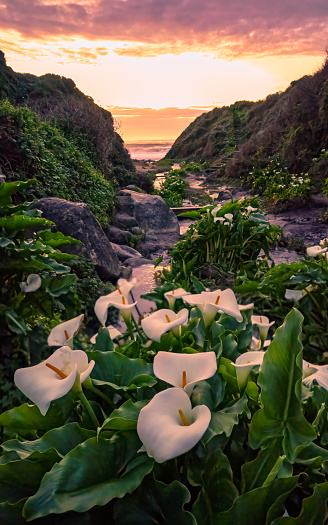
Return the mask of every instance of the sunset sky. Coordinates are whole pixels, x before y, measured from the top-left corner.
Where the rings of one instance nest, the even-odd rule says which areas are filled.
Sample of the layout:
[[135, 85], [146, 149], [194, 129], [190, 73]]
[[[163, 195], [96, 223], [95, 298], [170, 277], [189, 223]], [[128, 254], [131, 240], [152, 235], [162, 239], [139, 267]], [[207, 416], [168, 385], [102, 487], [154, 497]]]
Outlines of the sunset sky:
[[198, 115], [216, 106], [228, 105], [238, 100], [258, 100], [273, 92], [284, 90], [291, 81], [314, 72], [323, 62], [328, 44], [328, 0], [180, 0], [0, 0], [0, 49], [5, 53], [8, 65], [16, 71], [33, 73], [39, 75], [50, 72], [72, 78], [78, 87], [102, 106], [109, 109], [117, 120], [118, 129], [124, 140], [137, 139], [174, 139]]

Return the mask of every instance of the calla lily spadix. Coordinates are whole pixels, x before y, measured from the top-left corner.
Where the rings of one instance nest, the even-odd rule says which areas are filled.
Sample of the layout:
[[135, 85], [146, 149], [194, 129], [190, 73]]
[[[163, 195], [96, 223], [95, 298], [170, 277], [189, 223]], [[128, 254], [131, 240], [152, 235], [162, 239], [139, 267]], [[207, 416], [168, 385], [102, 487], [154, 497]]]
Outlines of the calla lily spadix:
[[[253, 336], [252, 339], [251, 344], [250, 346], [251, 350], [258, 351], [256, 350], [261, 350], [261, 339], [257, 339], [257, 338]], [[269, 347], [268, 346], [271, 344], [271, 340], [265, 340], [263, 344], [263, 348]]]
[[16, 370], [14, 377], [14, 381], [17, 387], [32, 401], [37, 405], [42, 415], [46, 414], [51, 402], [64, 396], [74, 387], [81, 390], [81, 385], [89, 376], [96, 362], [92, 361], [88, 362], [88, 358], [85, 352], [81, 350], [71, 350], [68, 346], [64, 346], [56, 350], [49, 358], [35, 366]]
[[131, 314], [133, 306], [137, 304], [136, 302], [130, 303], [128, 298], [128, 294], [133, 286], [124, 285], [123, 290], [118, 286], [117, 290], [105, 296], [101, 296], [96, 302], [94, 307], [95, 313], [100, 323], [104, 326], [107, 320], [109, 306], [113, 306], [121, 311], [123, 317], [126, 323], [130, 321]]
[[181, 329], [181, 325], [186, 324], [188, 319], [189, 314], [188, 309], [185, 308], [176, 313], [169, 309], [164, 309], [158, 310], [148, 316], [141, 321], [141, 325], [144, 332], [149, 338], [155, 341], [159, 342], [163, 334], [170, 330], [173, 330], [174, 335], [179, 336]]
[[183, 297], [183, 300], [188, 303], [196, 306], [201, 310], [206, 328], [211, 324], [218, 312], [223, 312], [236, 318], [240, 322], [244, 321], [240, 312], [234, 292], [230, 288], [223, 291], [217, 290], [210, 292], [201, 292], [201, 294], [193, 294]]
[[190, 292], [188, 292], [182, 288], [178, 288], [164, 293], [164, 295], [167, 300], [169, 304], [169, 308], [173, 310], [174, 306], [176, 299], [180, 299], [184, 296], [186, 295], [190, 295]]
[[161, 463], [178, 456], [188, 451], [196, 445], [207, 429], [211, 418], [211, 413], [208, 407], [204, 405], [199, 405], [193, 408], [188, 395], [181, 388], [170, 388], [155, 395], [149, 403], [140, 412], [137, 425], [137, 432], [149, 456], [154, 458], [156, 462]]
[[39, 275], [37, 274], [31, 274], [27, 277], [26, 282], [21, 282], [20, 285], [21, 290], [26, 293], [33, 292], [39, 289], [42, 283], [42, 281]]
[[[118, 337], [122, 336], [122, 333], [113, 326], [111, 325], [106, 326], [108, 327], [104, 327], [108, 330], [109, 334], [109, 335], [112, 340]], [[94, 344], [96, 343], [96, 339], [98, 334], [96, 333], [92, 338], [91, 336], [90, 341], [93, 345]]]
[[264, 316], [253, 315], [252, 314], [251, 319], [253, 325], [257, 325], [259, 330], [260, 336], [262, 343], [265, 341], [270, 327], [276, 322], [274, 321], [270, 322], [268, 317]]
[[84, 318], [84, 313], [74, 318], [59, 324], [52, 329], [48, 337], [47, 341], [49, 346], [66, 346], [73, 347], [73, 338], [79, 330]]
[[197, 382], [211, 377], [217, 372], [217, 364], [215, 352], [206, 352], [191, 354], [175, 353], [159, 351], [154, 359], [153, 368], [155, 376], [164, 381], [176, 387], [183, 388], [189, 395]]
[[246, 384], [248, 376], [253, 367], [256, 366], [261, 365], [262, 363], [265, 352], [261, 351], [249, 351], [241, 355], [237, 358], [235, 363], [231, 364], [236, 367], [236, 372], [238, 384], [240, 388], [243, 388]]

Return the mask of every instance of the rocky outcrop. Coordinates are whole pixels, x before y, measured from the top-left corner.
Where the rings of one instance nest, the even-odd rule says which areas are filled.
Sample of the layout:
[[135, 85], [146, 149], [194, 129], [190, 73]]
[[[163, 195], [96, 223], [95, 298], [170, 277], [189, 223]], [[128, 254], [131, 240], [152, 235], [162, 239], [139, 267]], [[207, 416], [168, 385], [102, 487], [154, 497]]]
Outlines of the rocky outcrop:
[[140, 252], [147, 256], [158, 250], [165, 249], [171, 246], [179, 240], [179, 223], [177, 218], [173, 212], [162, 198], [158, 196], [141, 193], [126, 189], [118, 191], [118, 197], [120, 209], [119, 218], [114, 220], [116, 224], [120, 221], [122, 226], [122, 217], [124, 214], [123, 221], [128, 224], [127, 216], [136, 221], [137, 225], [144, 234], [144, 238], [139, 246]]
[[100, 278], [106, 280], [114, 281], [119, 277], [121, 270], [120, 262], [110, 242], [96, 219], [85, 203], [74, 203], [59, 198], [51, 197], [40, 199], [37, 204], [37, 208], [42, 211], [42, 216], [54, 222], [58, 230], [63, 233], [81, 241], [83, 245], [70, 246], [68, 247], [63, 246], [61, 251], [68, 251], [71, 253], [81, 253], [93, 261], [96, 270]]

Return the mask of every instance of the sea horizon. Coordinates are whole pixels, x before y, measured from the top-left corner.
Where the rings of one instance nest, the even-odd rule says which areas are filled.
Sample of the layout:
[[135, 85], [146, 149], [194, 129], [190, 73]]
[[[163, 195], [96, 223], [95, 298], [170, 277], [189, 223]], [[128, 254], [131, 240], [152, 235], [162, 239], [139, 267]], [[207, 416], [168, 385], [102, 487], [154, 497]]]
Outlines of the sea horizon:
[[137, 160], [150, 160], [154, 161], [162, 159], [170, 149], [172, 145], [176, 139], [127, 139], [123, 142], [130, 155], [132, 159]]

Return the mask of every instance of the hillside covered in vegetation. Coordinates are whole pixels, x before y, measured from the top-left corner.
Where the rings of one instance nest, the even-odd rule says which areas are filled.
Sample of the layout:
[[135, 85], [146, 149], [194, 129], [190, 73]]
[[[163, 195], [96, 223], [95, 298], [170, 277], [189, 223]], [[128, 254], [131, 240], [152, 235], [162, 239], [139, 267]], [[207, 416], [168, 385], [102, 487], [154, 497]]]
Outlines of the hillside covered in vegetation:
[[4, 55], [0, 50], [0, 170], [5, 176], [7, 181], [35, 178], [41, 183], [30, 188], [27, 196], [39, 198], [46, 196], [54, 196], [87, 203], [102, 224], [106, 224], [111, 216], [115, 202], [115, 188], [136, 181], [135, 168], [120, 136], [115, 130], [115, 126], [111, 113], [95, 104], [92, 98], [82, 93], [71, 79], [52, 74], [48, 74], [38, 77], [34, 75], [17, 73], [7, 66]]
[[266, 99], [255, 102], [243, 101], [237, 102], [232, 105], [214, 109], [196, 118], [183, 132], [175, 142], [166, 157], [171, 159], [207, 161], [220, 169], [221, 174], [231, 177], [246, 177], [253, 168], [263, 168], [273, 159], [280, 162], [288, 171], [296, 173], [308, 172], [311, 178], [315, 181], [326, 179], [328, 175], [328, 160], [326, 150], [328, 146], [328, 62], [327, 58], [321, 69], [312, 75], [307, 75], [292, 83], [285, 91], [270, 95]]

